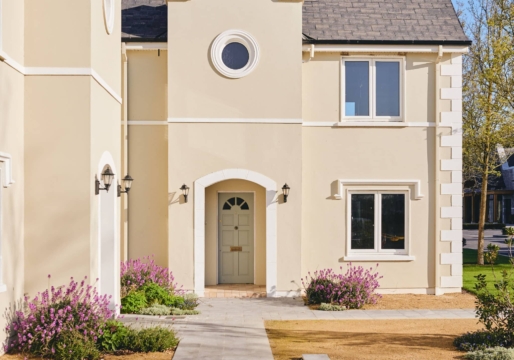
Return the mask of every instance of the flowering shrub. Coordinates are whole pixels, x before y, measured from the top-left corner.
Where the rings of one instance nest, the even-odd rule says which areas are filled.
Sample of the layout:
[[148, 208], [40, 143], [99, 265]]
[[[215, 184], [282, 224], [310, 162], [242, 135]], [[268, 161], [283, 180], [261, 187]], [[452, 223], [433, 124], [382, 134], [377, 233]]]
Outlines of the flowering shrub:
[[[49, 290], [39, 293], [32, 301], [25, 297], [27, 311], [16, 311], [14, 320], [5, 328], [11, 340], [5, 346], [5, 352], [15, 352], [28, 353], [43, 357], [63, 356], [64, 353], [71, 354], [69, 358], [77, 358], [73, 351], [81, 351], [81, 356], [94, 359], [95, 355], [90, 345], [95, 343], [97, 339], [102, 333], [102, 329], [106, 321], [113, 316], [113, 312], [109, 309], [109, 301], [110, 297], [99, 295], [95, 287], [91, 285], [86, 285], [87, 277], [79, 283], [72, 279], [68, 285], [56, 288], [52, 286]], [[67, 344], [71, 346], [68, 350], [64, 350]], [[80, 333], [80, 340], [75, 336]]]
[[156, 265], [154, 260], [149, 256], [142, 260], [140, 259], [130, 260], [121, 263], [121, 296], [123, 297], [133, 290], [140, 290], [145, 284], [154, 283], [167, 290], [172, 294], [181, 292], [181, 290], [177, 289], [177, 285], [174, 281], [174, 276], [167, 268]]
[[345, 274], [340, 273], [336, 273], [331, 269], [327, 269], [316, 271], [312, 275], [310, 274], [302, 280], [302, 284], [306, 291], [306, 296], [308, 304], [319, 304], [324, 303], [340, 305], [348, 309], [358, 309], [367, 304], [375, 304], [381, 296], [374, 291], [380, 286], [378, 280], [382, 278], [374, 268], [366, 269], [360, 266], [354, 266], [350, 263]]

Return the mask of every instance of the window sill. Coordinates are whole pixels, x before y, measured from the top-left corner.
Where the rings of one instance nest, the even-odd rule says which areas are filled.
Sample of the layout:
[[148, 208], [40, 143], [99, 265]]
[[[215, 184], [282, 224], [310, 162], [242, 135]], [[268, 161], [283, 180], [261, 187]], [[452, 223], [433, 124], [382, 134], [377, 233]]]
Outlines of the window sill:
[[343, 261], [362, 262], [371, 262], [369, 261], [378, 262], [399, 262], [414, 261], [416, 256], [402, 255], [369, 255], [363, 254], [361, 255], [354, 255], [346, 256], [342, 258]]

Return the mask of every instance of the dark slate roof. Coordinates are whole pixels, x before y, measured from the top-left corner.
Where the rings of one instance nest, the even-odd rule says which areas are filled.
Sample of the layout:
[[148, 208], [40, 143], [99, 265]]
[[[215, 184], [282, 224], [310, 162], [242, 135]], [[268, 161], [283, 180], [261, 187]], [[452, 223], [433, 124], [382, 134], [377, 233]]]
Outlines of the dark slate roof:
[[[308, 43], [373, 43], [396, 44], [406, 43], [431, 44], [470, 44], [462, 29], [452, 4], [451, 0], [304, 0], [303, 11], [303, 40]], [[167, 41], [167, 15], [166, 0], [122, 0], [122, 41]]]
[[303, 30], [304, 38], [307, 42], [330, 43], [430, 43], [436, 44], [465, 43], [469, 41], [463, 30], [453, 7], [451, 0], [304, 0], [303, 11]]
[[122, 41], [167, 41], [167, 9], [166, 0], [122, 0]]

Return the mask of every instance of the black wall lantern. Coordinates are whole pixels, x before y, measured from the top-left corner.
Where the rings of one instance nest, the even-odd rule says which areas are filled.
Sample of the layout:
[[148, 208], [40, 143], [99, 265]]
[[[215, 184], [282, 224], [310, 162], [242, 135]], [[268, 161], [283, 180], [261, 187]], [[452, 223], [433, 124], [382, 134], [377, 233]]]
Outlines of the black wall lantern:
[[110, 167], [108, 167], [101, 175], [101, 177], [105, 187], [104, 188], [100, 188], [100, 182], [97, 178], [95, 181], [95, 195], [99, 195], [100, 191], [100, 190], [104, 190], [108, 192], [113, 180], [115, 175], [112, 171]]
[[118, 197], [122, 196], [121, 195], [121, 193], [128, 193], [130, 190], [132, 185], [133, 179], [130, 175], [127, 174], [122, 180], [124, 190], [122, 190], [122, 187], [119, 183], [118, 186]]
[[285, 204], [287, 201], [287, 199], [289, 195], [290, 188], [287, 184], [287, 183], [282, 187], [283, 195], [283, 200]]
[[180, 189], [180, 191], [181, 189], [184, 197], [184, 202], [187, 203], [188, 201], [189, 187], [186, 185], [184, 183]]

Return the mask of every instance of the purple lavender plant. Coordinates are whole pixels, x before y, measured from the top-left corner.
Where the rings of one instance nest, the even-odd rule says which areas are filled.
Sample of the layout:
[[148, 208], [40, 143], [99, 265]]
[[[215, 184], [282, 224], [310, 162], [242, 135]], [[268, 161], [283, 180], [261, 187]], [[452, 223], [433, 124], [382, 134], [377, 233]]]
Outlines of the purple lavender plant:
[[70, 332], [78, 332], [87, 340], [95, 342], [102, 333], [102, 329], [106, 321], [113, 317], [114, 313], [109, 308], [110, 296], [104, 295], [99, 295], [95, 286], [87, 284], [87, 276], [79, 283], [72, 279], [68, 285], [57, 287], [52, 286], [49, 290], [37, 294], [30, 302], [28, 297], [25, 297], [25, 311], [16, 311], [13, 321], [5, 327], [9, 340], [4, 347], [5, 352], [30, 354], [43, 357], [52, 357], [60, 343], [61, 335]]
[[154, 283], [164, 288], [170, 292], [170, 294], [181, 294], [182, 292], [181, 287], [180, 290], [171, 271], [167, 268], [156, 265], [153, 257], [148, 256], [148, 257], [141, 259], [129, 260], [121, 263], [121, 296], [124, 297], [132, 290], [138, 290], [148, 283]]
[[302, 279], [302, 284], [305, 289], [307, 300], [309, 304], [319, 304], [324, 303], [341, 305], [348, 309], [357, 309], [361, 308], [366, 304], [375, 304], [381, 296], [375, 292], [379, 287], [379, 280], [383, 277], [376, 271], [379, 264], [374, 268], [365, 269], [361, 266], [354, 266], [349, 262], [346, 273], [336, 273], [331, 269], [324, 269], [310, 273], [306, 277]]

